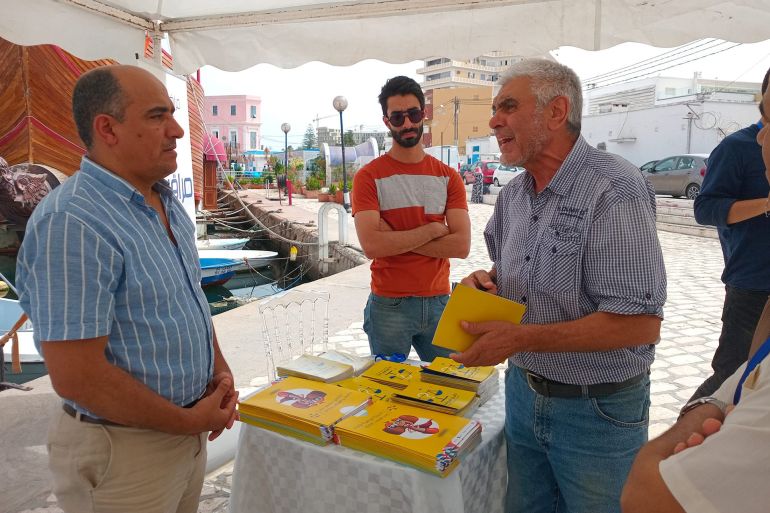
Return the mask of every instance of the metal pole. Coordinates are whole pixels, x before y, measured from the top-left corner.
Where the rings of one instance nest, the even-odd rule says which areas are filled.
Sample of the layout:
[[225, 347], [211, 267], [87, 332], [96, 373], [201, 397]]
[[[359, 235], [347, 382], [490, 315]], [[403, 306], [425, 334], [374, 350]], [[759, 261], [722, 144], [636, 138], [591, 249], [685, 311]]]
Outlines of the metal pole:
[[458, 125], [459, 103], [459, 99], [456, 95], [453, 100], [454, 106], [454, 145], [458, 147], [458, 141], [459, 137], [458, 130]]
[[[286, 184], [287, 180], [288, 162], [288, 141], [287, 143], [288, 136], [288, 132], [285, 132], [285, 148], [284, 152], [285, 156], [284, 161], [284, 183]], [[280, 186], [279, 189], [280, 191]]]
[[443, 130], [440, 135], [441, 151], [440, 158], [441, 156], [441, 161], [443, 164]]
[[339, 113], [340, 117], [341, 137], [342, 163], [343, 189], [343, 206], [347, 211], [348, 207], [348, 193], [346, 177], [345, 150], [344, 136], [343, 117], [343, 113], [341, 110]]

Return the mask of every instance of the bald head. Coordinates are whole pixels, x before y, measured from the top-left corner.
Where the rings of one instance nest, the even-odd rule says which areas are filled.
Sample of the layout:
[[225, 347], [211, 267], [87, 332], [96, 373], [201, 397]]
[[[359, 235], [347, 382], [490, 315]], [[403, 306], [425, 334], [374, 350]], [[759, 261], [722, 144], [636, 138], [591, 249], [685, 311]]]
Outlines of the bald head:
[[125, 109], [131, 100], [131, 93], [137, 84], [147, 80], [158, 81], [155, 77], [147, 71], [135, 66], [123, 65], [112, 65], [93, 69], [83, 74], [76, 83], [73, 93], [72, 107], [74, 120], [80, 137], [89, 151], [93, 146], [94, 138], [93, 129], [94, 119], [100, 114], [107, 114], [122, 122], [125, 114]]

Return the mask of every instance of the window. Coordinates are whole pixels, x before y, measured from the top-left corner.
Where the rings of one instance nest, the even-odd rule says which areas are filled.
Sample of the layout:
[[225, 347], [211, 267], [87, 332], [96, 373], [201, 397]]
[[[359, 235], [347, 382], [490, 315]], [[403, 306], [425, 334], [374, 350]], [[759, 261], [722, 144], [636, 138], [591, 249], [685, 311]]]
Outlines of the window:
[[213, 127], [212, 132], [213, 137], [218, 138], [220, 137], [220, 133], [218, 128], [214, 128]]
[[250, 149], [257, 149], [257, 132], [255, 131], [251, 131], [249, 132], [250, 142]]
[[238, 144], [237, 143], [237, 131], [235, 130], [230, 130], [229, 135], [229, 140], [232, 145]]
[[695, 167], [694, 163], [694, 159], [690, 157], [680, 157], [677, 167], [677, 169], [689, 169]]
[[479, 132], [478, 131], [478, 126], [473, 126], [472, 128], [472, 132], [475, 133]]
[[676, 158], [672, 157], [658, 162], [655, 166], [655, 171], [669, 171], [675, 168], [674, 167]]
[[236, 114], [236, 105], [231, 105], [230, 108], [230, 114], [231, 116], [235, 116]]
[[217, 105], [213, 105], [212, 108], [212, 114], [213, 116], [217, 116], [218, 114], [218, 107]]
[[250, 106], [250, 117], [252, 118], [256, 118], [257, 116], [257, 108], [255, 105], [251, 105], [253, 106]]

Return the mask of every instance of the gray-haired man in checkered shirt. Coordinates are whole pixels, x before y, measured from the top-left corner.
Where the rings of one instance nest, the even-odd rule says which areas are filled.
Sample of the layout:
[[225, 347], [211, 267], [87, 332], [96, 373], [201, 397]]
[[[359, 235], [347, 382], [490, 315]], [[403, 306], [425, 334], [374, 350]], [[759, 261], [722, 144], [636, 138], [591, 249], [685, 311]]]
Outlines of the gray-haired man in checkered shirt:
[[620, 511], [619, 497], [634, 456], [647, 439], [649, 396], [649, 371], [659, 333], [666, 288], [664, 262], [656, 232], [654, 191], [636, 167], [621, 158], [589, 146], [580, 135], [582, 100], [580, 81], [571, 69], [548, 60], [535, 59], [519, 62], [501, 76], [490, 123], [499, 142], [503, 164], [526, 167], [527, 172], [513, 179], [501, 192], [484, 234], [493, 268], [472, 273], [462, 283], [524, 303], [528, 307], [521, 326], [505, 322], [465, 323], [466, 331], [480, 335], [473, 347], [453, 358], [467, 365], [491, 365], [510, 359], [506, 380], [506, 432], [509, 478], [506, 511], [534, 513], [557, 510], [580, 513]]

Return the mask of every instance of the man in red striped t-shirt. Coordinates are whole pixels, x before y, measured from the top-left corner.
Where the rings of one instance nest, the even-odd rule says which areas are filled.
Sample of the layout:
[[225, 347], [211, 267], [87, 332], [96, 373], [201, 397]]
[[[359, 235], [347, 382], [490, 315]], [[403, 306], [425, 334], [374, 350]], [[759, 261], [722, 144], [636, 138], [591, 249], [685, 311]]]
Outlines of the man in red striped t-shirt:
[[365, 253], [372, 261], [371, 293], [364, 311], [364, 328], [368, 336], [372, 354], [391, 355], [397, 353], [409, 354], [412, 345], [422, 361], [431, 361], [437, 356], [447, 356], [449, 351], [431, 345], [432, 339], [450, 291], [448, 258], [466, 258], [470, 248], [470, 222], [468, 214], [465, 188], [457, 171], [425, 153], [421, 144], [425, 99], [419, 84], [405, 76], [390, 78], [382, 89], [379, 99], [383, 112], [383, 120], [393, 136], [393, 145], [388, 153], [374, 160], [357, 172], [354, 178], [352, 206], [358, 238]]

